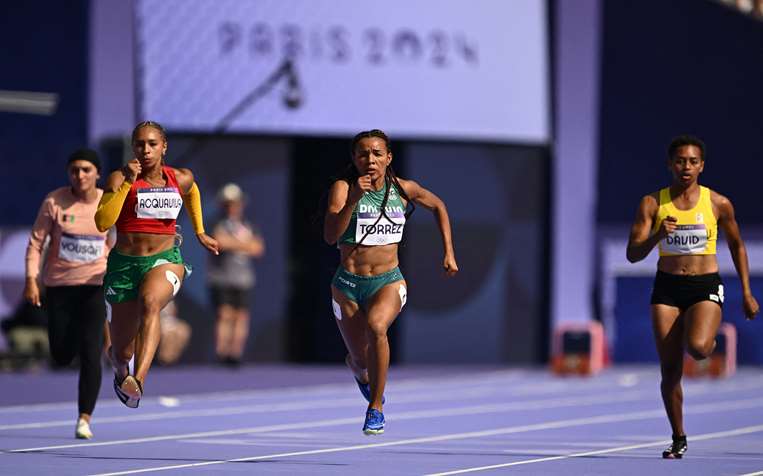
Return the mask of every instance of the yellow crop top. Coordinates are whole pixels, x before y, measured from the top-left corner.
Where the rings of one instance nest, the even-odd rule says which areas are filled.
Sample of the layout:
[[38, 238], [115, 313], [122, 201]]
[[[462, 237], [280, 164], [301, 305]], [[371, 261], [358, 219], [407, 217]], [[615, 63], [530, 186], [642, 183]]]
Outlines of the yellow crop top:
[[671, 199], [669, 187], [659, 190], [659, 207], [652, 233], [656, 232], [665, 218], [671, 216], [677, 218], [677, 227], [674, 233], [659, 242], [660, 256], [693, 255], [716, 255], [717, 229], [717, 222], [712, 207], [709, 188], [700, 186], [700, 197], [695, 207], [690, 210], [680, 210], [676, 208]]

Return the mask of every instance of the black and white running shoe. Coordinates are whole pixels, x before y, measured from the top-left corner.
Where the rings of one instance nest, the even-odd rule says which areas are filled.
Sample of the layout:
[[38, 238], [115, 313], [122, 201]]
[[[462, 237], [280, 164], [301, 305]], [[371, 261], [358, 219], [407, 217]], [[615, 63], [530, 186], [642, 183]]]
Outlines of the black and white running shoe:
[[113, 386], [116, 394], [120, 401], [126, 406], [130, 408], [137, 408], [143, 393], [142, 384], [134, 376], [128, 375], [120, 382], [115, 373], [115, 376]]
[[679, 436], [673, 435], [672, 438], [672, 444], [663, 451], [662, 456], [665, 459], [681, 459], [688, 448], [687, 442], [686, 435]]

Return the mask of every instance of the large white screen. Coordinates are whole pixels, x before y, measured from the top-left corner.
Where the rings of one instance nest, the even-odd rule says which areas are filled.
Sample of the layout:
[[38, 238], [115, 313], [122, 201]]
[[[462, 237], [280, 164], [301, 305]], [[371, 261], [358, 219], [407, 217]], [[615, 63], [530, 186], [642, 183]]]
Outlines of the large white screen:
[[549, 137], [549, 104], [546, 2], [542, 0], [389, 0], [372, 2], [352, 0], [142, 0], [137, 3], [137, 32], [139, 107], [142, 118], [155, 120], [174, 130], [209, 132], [219, 128], [221, 121], [290, 56], [299, 86], [296, 105], [284, 99], [296, 90], [288, 84], [288, 75], [280, 78], [274, 89], [243, 109], [225, 129], [231, 132], [242, 132], [349, 135], [366, 128], [381, 128], [397, 137], [422, 138], [450, 138], [535, 143], [545, 143]]

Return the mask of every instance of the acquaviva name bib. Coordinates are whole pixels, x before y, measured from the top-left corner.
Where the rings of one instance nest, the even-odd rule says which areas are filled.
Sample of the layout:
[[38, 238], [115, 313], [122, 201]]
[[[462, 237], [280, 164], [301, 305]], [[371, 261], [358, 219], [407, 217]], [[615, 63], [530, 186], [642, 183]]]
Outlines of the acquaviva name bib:
[[137, 200], [135, 210], [137, 218], [162, 219], [176, 219], [183, 205], [183, 200], [177, 188], [173, 187], [153, 187], [138, 189], [136, 195]]

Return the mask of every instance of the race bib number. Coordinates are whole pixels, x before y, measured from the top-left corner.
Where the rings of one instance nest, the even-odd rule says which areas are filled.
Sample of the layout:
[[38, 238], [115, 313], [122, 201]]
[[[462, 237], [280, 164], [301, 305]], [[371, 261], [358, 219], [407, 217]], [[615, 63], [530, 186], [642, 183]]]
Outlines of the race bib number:
[[668, 253], [675, 254], [694, 254], [703, 252], [707, 246], [708, 236], [707, 230], [705, 224], [695, 224], [691, 225], [678, 225], [674, 233], [665, 238], [662, 242], [662, 250]]
[[77, 235], [63, 233], [61, 237], [59, 248], [59, 258], [66, 261], [75, 262], [89, 262], [94, 261], [104, 256], [105, 238], [101, 236]]
[[372, 205], [360, 204], [357, 214], [356, 234], [355, 238], [357, 243], [361, 243], [365, 245], [383, 245], [397, 243], [402, 240], [403, 229], [406, 221], [404, 213], [401, 207], [387, 207], [385, 215], [379, 219], [380, 213], [378, 207]]
[[182, 207], [183, 203], [182, 198], [175, 187], [164, 187], [162, 188], [146, 188], [137, 190], [136, 217], [143, 219], [176, 219]]

